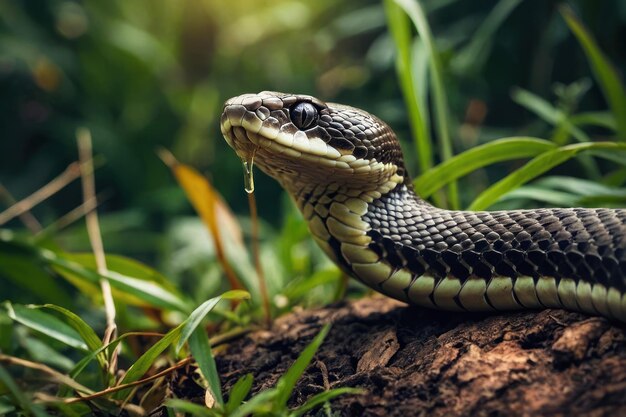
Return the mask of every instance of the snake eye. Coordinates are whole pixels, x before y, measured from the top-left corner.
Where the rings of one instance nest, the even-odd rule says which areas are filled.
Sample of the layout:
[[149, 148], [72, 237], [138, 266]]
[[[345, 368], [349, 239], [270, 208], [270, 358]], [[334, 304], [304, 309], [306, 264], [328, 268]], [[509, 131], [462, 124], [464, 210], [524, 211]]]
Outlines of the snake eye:
[[307, 102], [300, 102], [291, 108], [290, 113], [290, 117], [295, 126], [300, 130], [304, 130], [308, 128], [313, 125], [316, 120], [318, 116], [318, 111], [316, 107], [312, 104]]

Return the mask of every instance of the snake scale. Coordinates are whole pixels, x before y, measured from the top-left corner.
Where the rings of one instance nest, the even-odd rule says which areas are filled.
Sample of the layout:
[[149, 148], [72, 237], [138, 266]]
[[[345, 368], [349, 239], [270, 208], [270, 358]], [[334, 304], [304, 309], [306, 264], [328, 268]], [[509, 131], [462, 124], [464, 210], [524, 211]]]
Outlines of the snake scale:
[[522, 309], [563, 308], [626, 321], [626, 209], [559, 208], [500, 211], [451, 211], [434, 207], [415, 194], [410, 177], [405, 168], [400, 144], [391, 128], [378, 118], [360, 109], [322, 101], [311, 96], [266, 92], [245, 94], [226, 101], [221, 119], [221, 130], [227, 142], [243, 160], [253, 160], [265, 172], [276, 179], [289, 193], [302, 213], [314, 238], [327, 255], [342, 269], [375, 290], [401, 301], [430, 308], [461, 311], [496, 311]]

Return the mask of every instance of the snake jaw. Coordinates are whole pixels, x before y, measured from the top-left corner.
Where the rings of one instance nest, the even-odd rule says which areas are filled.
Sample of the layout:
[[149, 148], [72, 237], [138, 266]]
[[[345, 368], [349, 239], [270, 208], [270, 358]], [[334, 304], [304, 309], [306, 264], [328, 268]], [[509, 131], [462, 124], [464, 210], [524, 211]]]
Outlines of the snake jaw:
[[[221, 119], [221, 130], [227, 142], [241, 159], [250, 159], [254, 153], [255, 164], [268, 174], [289, 188], [297, 188], [304, 184], [315, 186], [325, 182], [342, 183], [370, 183], [373, 188], [397, 175], [402, 177], [400, 182], [404, 181], [404, 167], [396, 164], [402, 160], [399, 144], [388, 127], [380, 120], [366, 113], [348, 106], [324, 102], [307, 95], [291, 95], [266, 91], [258, 94], [246, 94], [226, 100]], [[298, 120], [292, 120], [293, 109], [307, 105], [306, 126], [297, 126]], [[381, 137], [386, 140], [382, 147], [377, 142]], [[310, 114], [314, 107], [315, 115]], [[380, 149], [380, 154], [375, 153]]]

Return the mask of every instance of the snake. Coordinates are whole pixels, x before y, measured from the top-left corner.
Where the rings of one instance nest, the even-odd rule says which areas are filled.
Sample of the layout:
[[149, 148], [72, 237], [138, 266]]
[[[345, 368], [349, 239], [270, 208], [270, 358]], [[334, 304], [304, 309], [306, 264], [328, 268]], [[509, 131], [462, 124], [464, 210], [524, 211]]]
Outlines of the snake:
[[221, 132], [228, 144], [243, 161], [251, 161], [286, 190], [302, 214], [314, 239], [324, 252], [343, 271], [376, 291], [409, 304], [447, 311], [500, 311], [557, 308], [601, 316], [626, 323], [626, 209], [592, 208], [553, 208], [489, 211], [463, 211], [438, 208], [417, 195], [406, 167], [399, 141], [392, 129], [378, 117], [358, 108], [323, 101], [310, 95], [264, 91], [257, 94], [244, 94], [225, 101], [220, 121]]

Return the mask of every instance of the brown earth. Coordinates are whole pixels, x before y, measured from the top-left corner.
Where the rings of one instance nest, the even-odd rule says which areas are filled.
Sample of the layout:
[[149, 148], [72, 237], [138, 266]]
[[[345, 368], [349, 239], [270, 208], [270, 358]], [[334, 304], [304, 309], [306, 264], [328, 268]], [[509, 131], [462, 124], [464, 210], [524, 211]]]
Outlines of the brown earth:
[[367, 394], [341, 397], [332, 402], [332, 411], [341, 416], [575, 416], [626, 416], [626, 326], [609, 322], [605, 319], [557, 310], [495, 315], [439, 312], [407, 306], [386, 298], [374, 297], [284, 316], [277, 320], [271, 330], [252, 333], [234, 342], [216, 358], [226, 393], [237, 378], [251, 371], [254, 375], [253, 393], [272, 386], [326, 322], [334, 324], [313, 362], [298, 383], [290, 401], [294, 407], [327, 387], [363, 387]]

